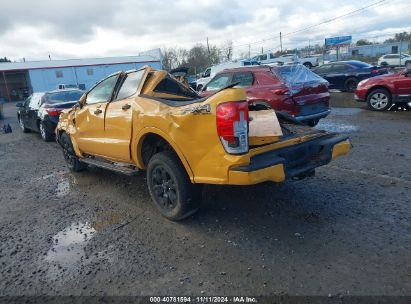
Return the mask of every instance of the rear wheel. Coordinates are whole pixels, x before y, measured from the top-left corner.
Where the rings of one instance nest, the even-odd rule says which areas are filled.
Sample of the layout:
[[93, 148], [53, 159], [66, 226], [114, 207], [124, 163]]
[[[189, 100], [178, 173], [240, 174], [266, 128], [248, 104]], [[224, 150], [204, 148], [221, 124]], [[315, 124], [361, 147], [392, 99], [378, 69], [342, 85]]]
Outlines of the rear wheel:
[[203, 87], [204, 86], [200, 84], [200, 85], [197, 86], [197, 92], [201, 91]]
[[54, 138], [54, 134], [51, 132], [50, 131], [43, 122], [40, 122], [39, 125], [40, 134], [43, 140], [47, 142], [50, 141], [52, 141]]
[[150, 159], [147, 169], [147, 183], [151, 197], [155, 205], [162, 215], [168, 219], [174, 221], [179, 221], [193, 214], [199, 209], [199, 205], [201, 198], [201, 185], [192, 184], [184, 168], [176, 154], [171, 151], [165, 151], [156, 154]]
[[344, 86], [346, 91], [349, 92], [354, 92], [356, 89], [358, 84], [358, 80], [354, 78], [351, 78], [347, 79]]
[[68, 134], [64, 132], [60, 137], [60, 142], [63, 148], [63, 154], [67, 164], [70, 170], [76, 172], [84, 170], [87, 166], [87, 165], [81, 162], [75, 154], [71, 141], [71, 140]]
[[392, 99], [391, 95], [387, 90], [383, 89], [377, 89], [372, 91], [371, 91], [367, 98], [367, 104], [370, 109], [376, 111], [384, 111], [388, 109], [392, 104]]
[[24, 133], [29, 133], [30, 131], [27, 127], [26, 129], [24, 122], [20, 116], [19, 115], [18, 119], [20, 127]]

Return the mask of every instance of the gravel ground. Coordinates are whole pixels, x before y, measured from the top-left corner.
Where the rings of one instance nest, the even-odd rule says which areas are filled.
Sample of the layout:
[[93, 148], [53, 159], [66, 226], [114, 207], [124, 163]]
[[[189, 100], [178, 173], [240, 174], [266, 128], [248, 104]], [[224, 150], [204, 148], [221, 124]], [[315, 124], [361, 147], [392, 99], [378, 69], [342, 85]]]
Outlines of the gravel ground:
[[56, 143], [43, 143], [37, 134], [23, 134], [18, 127], [13, 104], [5, 104], [5, 122], [12, 124], [13, 134], [0, 134], [0, 295], [274, 295], [411, 295], [411, 169], [411, 151], [410, 112], [393, 112], [377, 113], [362, 109], [334, 107], [332, 115], [322, 121], [318, 127], [350, 134], [354, 147], [351, 154], [319, 169], [313, 178], [279, 184], [268, 183], [249, 187], [205, 186], [203, 210], [182, 223], [174, 223], [166, 220], [157, 213], [149, 197], [144, 173], [130, 177], [95, 168], [78, 174], [70, 173], [65, 165], [60, 148]]

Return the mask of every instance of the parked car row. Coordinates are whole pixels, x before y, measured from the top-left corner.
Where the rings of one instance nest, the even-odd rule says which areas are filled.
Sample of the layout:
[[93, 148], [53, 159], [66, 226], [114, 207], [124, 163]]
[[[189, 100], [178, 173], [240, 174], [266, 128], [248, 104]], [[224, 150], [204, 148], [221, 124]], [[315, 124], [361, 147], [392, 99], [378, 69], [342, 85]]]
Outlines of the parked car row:
[[332, 62], [310, 70], [300, 64], [280, 65], [281, 66], [269, 64], [260, 66], [223, 69], [214, 76], [198, 93], [203, 96], [209, 96], [223, 87], [232, 84], [245, 88], [248, 101], [260, 107], [264, 106], [279, 111], [284, 111], [296, 119], [314, 127], [321, 118], [327, 117], [329, 110], [329, 96], [328, 89], [334, 89], [349, 92], [356, 92], [355, 99], [359, 101], [366, 101], [370, 109], [380, 111], [386, 110], [394, 104], [407, 103], [411, 102], [411, 79], [410, 74], [411, 68], [399, 73], [389, 73], [387, 68], [374, 66], [364, 62], [352, 60], [348, 61]]

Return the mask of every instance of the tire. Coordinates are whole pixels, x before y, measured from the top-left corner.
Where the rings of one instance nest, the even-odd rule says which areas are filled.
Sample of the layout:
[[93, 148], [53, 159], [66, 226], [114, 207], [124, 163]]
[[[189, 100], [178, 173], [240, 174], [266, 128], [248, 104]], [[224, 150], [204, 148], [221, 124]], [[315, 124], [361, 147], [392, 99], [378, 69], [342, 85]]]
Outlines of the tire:
[[29, 133], [30, 131], [30, 129], [26, 128], [23, 121], [19, 115], [18, 118], [18, 119], [20, 127], [24, 134], [25, 133]]
[[384, 111], [391, 107], [392, 103], [392, 98], [390, 92], [385, 89], [375, 89], [368, 94], [367, 99], [367, 104], [370, 109], [376, 111]]
[[87, 165], [81, 162], [77, 156], [75, 154], [72, 144], [71, 140], [68, 134], [64, 132], [64, 133], [61, 134], [60, 139], [60, 143], [63, 149], [63, 155], [70, 170], [74, 172], [78, 172], [83, 170], [87, 168]]
[[203, 87], [204, 86], [200, 84], [200, 85], [197, 86], [197, 92], [201, 91]]
[[178, 221], [186, 218], [196, 212], [199, 208], [201, 197], [201, 186], [192, 184], [186, 172], [177, 155], [171, 151], [165, 151], [156, 154], [150, 159], [147, 168], [147, 182], [150, 195], [156, 207], [164, 217], [172, 221]]
[[310, 69], [314, 66], [309, 62], [305, 62], [303, 65], [308, 68]]
[[47, 129], [46, 125], [42, 122], [40, 120], [39, 124], [39, 128], [41, 137], [44, 141], [48, 142], [53, 140], [54, 138], [54, 134]]
[[356, 78], [350, 78], [346, 80], [344, 85], [345, 91], [350, 92], [354, 92], [356, 89], [359, 82]]

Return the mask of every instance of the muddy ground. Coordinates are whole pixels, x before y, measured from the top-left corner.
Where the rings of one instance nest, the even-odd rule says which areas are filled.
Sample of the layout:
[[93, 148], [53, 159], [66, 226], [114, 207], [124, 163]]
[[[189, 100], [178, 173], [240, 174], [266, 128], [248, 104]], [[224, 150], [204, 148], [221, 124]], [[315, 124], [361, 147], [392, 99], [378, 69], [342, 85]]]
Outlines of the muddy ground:
[[364, 109], [334, 108], [332, 114], [317, 127], [350, 134], [354, 147], [351, 154], [317, 170], [315, 178], [278, 184], [270, 183], [249, 187], [205, 186], [203, 209], [183, 223], [173, 223], [161, 217], [151, 203], [146, 185], [145, 174], [129, 177], [95, 168], [78, 174], [70, 173], [66, 167], [59, 146], [55, 143], [43, 143], [37, 134], [23, 134], [18, 127], [13, 104], [5, 104], [5, 119], [13, 128], [13, 134], [0, 134], [0, 295], [279, 295], [411, 295], [411, 112], [376, 113]]

